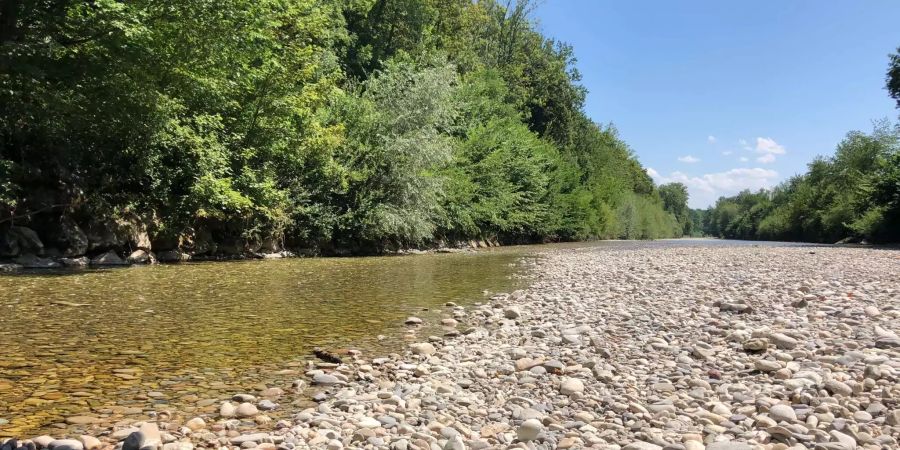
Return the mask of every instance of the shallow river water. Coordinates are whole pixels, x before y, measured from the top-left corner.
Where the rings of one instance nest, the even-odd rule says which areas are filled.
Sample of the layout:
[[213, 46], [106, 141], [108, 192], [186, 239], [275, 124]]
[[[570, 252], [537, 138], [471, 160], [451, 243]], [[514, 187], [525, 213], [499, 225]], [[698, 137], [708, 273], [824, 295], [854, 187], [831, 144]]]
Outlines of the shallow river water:
[[[724, 245], [723, 241], [609, 242], [504, 248], [475, 252], [394, 257], [299, 259], [203, 263], [64, 272], [32, 272], [0, 276], [0, 436], [31, 436], [59, 428], [86, 430], [95, 424], [69, 423], [84, 415], [104, 426], [122, 420], [139, 420], [166, 409], [189, 415], [214, 411], [220, 401], [240, 392], [253, 392], [266, 386], [288, 387], [293, 379], [301, 378], [313, 347], [331, 349], [356, 348], [371, 357], [401, 348], [405, 317], [416, 315], [436, 323], [445, 302], [468, 304], [485, 299], [487, 293], [509, 290], [523, 283], [518, 263], [522, 258], [550, 248], [603, 247], [618, 249], [656, 245]], [[423, 330], [418, 336], [428, 336], [432, 330]]]
[[203, 263], [55, 273], [35, 272], [0, 277], [0, 436], [29, 434], [62, 425], [66, 417], [85, 414], [111, 420], [142, 415], [152, 410], [204, 408], [204, 400], [218, 399], [261, 384], [285, 386], [304, 371], [303, 363], [315, 346], [333, 350], [346, 347], [385, 352], [399, 345], [404, 319], [411, 315], [427, 317], [449, 300], [462, 304], [484, 299], [484, 291], [503, 291], [517, 282], [511, 276], [521, 251], [505, 249], [495, 251], [398, 257], [298, 259]]

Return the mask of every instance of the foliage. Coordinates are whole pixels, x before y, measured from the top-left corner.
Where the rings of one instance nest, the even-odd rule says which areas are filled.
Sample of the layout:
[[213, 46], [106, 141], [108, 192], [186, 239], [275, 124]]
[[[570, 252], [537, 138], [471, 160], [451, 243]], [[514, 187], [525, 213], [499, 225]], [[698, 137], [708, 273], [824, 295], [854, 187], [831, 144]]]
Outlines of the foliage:
[[662, 200], [664, 209], [674, 215], [684, 235], [692, 235], [693, 224], [688, 205], [688, 195], [687, 186], [682, 183], [674, 182], [673, 183], [663, 184], [658, 187], [659, 195]]
[[890, 63], [886, 78], [886, 87], [891, 97], [897, 101], [897, 107], [900, 108], [900, 48], [898, 48], [897, 52], [890, 55]]
[[833, 242], [847, 238], [883, 242], [900, 240], [900, 126], [881, 122], [876, 125], [872, 133], [850, 132], [838, 146], [833, 157], [817, 159], [809, 164], [808, 173], [793, 178], [770, 191], [763, 190], [756, 193], [745, 191], [733, 197], [721, 197], [709, 214], [709, 219], [703, 228], [708, 234], [728, 238], [813, 241], [818, 242]]
[[[585, 89], [580, 85], [572, 47], [543, 37], [529, 17], [533, 3], [455, 0], [227, 0], [43, 1], [7, 0], [0, 9], [0, 224], [22, 218], [38, 227], [69, 217], [89, 229], [94, 223], [136, 216], [157, 240], [190, 241], [200, 235], [252, 249], [271, 241], [326, 251], [374, 252], [436, 241], [491, 237], [510, 242], [617, 237], [654, 238], [687, 233], [688, 216], [671, 201], [668, 190], [659, 191], [612, 126], [594, 124], [583, 112]], [[891, 187], [873, 183], [868, 189], [879, 193]], [[866, 216], [870, 222], [891, 211]]]

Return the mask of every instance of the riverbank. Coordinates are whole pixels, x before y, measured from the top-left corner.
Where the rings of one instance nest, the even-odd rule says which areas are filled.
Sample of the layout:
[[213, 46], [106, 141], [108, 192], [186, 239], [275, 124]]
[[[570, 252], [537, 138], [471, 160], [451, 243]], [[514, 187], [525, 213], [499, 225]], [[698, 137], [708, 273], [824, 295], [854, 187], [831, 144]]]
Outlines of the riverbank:
[[[216, 412], [192, 417], [162, 409], [146, 424], [123, 421], [111, 429], [98, 429], [87, 416], [83, 430], [90, 437], [51, 444], [46, 436], [31, 442], [61, 450], [80, 446], [109, 447], [124, 439], [124, 450], [160, 445], [169, 450], [203, 447], [437, 449], [525, 448], [730, 449], [768, 448], [895, 448], [900, 437], [900, 340], [896, 335], [900, 317], [900, 252], [884, 250], [810, 247], [738, 247], [718, 246], [621, 249], [596, 248], [553, 250], [528, 263], [535, 277], [529, 289], [493, 296], [489, 302], [469, 308], [447, 304], [442, 311], [445, 336], [425, 336], [410, 324], [408, 352], [375, 359], [357, 354], [342, 355], [342, 364], [317, 362], [292, 386], [263, 386], [216, 405]], [[274, 424], [265, 411], [273, 407], [291, 414]]]

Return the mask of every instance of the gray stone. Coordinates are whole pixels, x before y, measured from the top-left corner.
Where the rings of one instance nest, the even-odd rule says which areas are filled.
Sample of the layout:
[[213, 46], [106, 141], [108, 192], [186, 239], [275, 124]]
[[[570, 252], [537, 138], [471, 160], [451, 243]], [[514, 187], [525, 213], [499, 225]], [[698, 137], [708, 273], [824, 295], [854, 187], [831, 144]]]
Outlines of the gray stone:
[[271, 442], [272, 440], [269, 434], [265, 433], [255, 433], [251, 434], [243, 435], [233, 437], [228, 440], [233, 445], [241, 445], [247, 442], [261, 443], [266, 442]]
[[256, 406], [249, 402], [245, 402], [238, 405], [235, 412], [237, 417], [242, 418], [252, 417], [258, 414], [258, 410]]
[[706, 450], [753, 450], [753, 447], [749, 444], [743, 442], [729, 441], [723, 441], [711, 443], [706, 446]]
[[162, 263], [175, 263], [189, 261], [191, 258], [190, 254], [183, 252], [179, 250], [167, 250], [156, 253], [157, 260]]
[[793, 349], [798, 346], [798, 341], [791, 337], [781, 333], [774, 333], [770, 336], [770, 340], [775, 344], [778, 349], [788, 350]]
[[335, 376], [328, 374], [316, 374], [313, 378], [313, 384], [326, 386], [346, 384]]
[[517, 430], [517, 438], [521, 441], [526, 442], [531, 441], [537, 438], [544, 428], [542, 423], [536, 419], [528, 419], [519, 426]]
[[270, 400], [266, 399], [260, 401], [257, 405], [257, 406], [260, 410], [267, 411], [273, 410], [277, 408], [278, 404]]
[[771, 407], [769, 411], [769, 416], [777, 422], [784, 421], [793, 422], [797, 420], [796, 414], [794, 410], [791, 406], [783, 404], [778, 404]]
[[664, 448], [661, 446], [643, 441], [634, 441], [622, 447], [622, 450], [661, 450]]
[[63, 267], [62, 264], [50, 258], [45, 258], [39, 257], [33, 254], [24, 254], [15, 259], [15, 263], [25, 268], [34, 269], [50, 269]]
[[230, 402], [223, 402], [219, 409], [219, 413], [221, 417], [226, 418], [230, 418], [235, 416], [236, 412], [236, 407]]
[[521, 316], [521, 312], [519, 308], [517, 307], [508, 307], [503, 310], [504, 317], [508, 319], [517, 319]]
[[123, 442], [121, 450], [154, 450], [159, 449], [162, 445], [162, 438], [159, 430], [156, 424], [151, 422], [145, 422], [138, 430], [130, 434]]
[[117, 266], [126, 265], [128, 264], [117, 255], [114, 251], [111, 250], [106, 252], [91, 259], [91, 265], [100, 266]]
[[50, 450], [83, 450], [84, 448], [83, 444], [79, 441], [74, 439], [61, 439], [57, 440], [54, 440], [47, 445]]
[[143, 249], [137, 249], [130, 254], [125, 260], [130, 264], [152, 264], [156, 262], [156, 258], [153, 253]]
[[410, 348], [414, 354], [419, 355], [433, 355], [436, 351], [435, 347], [429, 343], [415, 343], [410, 345]]
[[583, 392], [585, 388], [583, 383], [580, 379], [574, 378], [566, 378], [561, 381], [560, 387], [560, 393], [564, 395], [568, 395], [579, 394]]

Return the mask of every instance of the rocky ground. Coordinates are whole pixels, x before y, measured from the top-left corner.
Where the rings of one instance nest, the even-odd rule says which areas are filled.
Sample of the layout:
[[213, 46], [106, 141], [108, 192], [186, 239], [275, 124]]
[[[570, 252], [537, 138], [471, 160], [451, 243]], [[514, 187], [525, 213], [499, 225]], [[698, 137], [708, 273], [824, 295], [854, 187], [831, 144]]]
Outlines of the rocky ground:
[[[194, 448], [339, 449], [345, 448], [451, 450], [494, 448], [561, 448], [730, 450], [749, 449], [900, 449], [900, 251], [817, 247], [696, 247], [608, 251], [601, 248], [553, 251], [530, 263], [537, 277], [527, 290], [493, 296], [488, 303], [468, 308], [448, 305], [443, 314], [446, 336], [420, 336], [415, 319], [409, 321], [409, 352], [371, 360], [358, 355], [339, 363], [317, 363], [295, 385], [236, 395], [212, 415], [181, 421], [162, 411], [155, 422], [124, 424], [96, 436], [44, 437], [4, 443], [2, 450], [18, 448], [64, 450], [104, 448], [186, 450]], [[299, 396], [313, 396], [318, 405], [293, 412], [289, 419], [270, 424], [265, 410], [288, 407]]]

